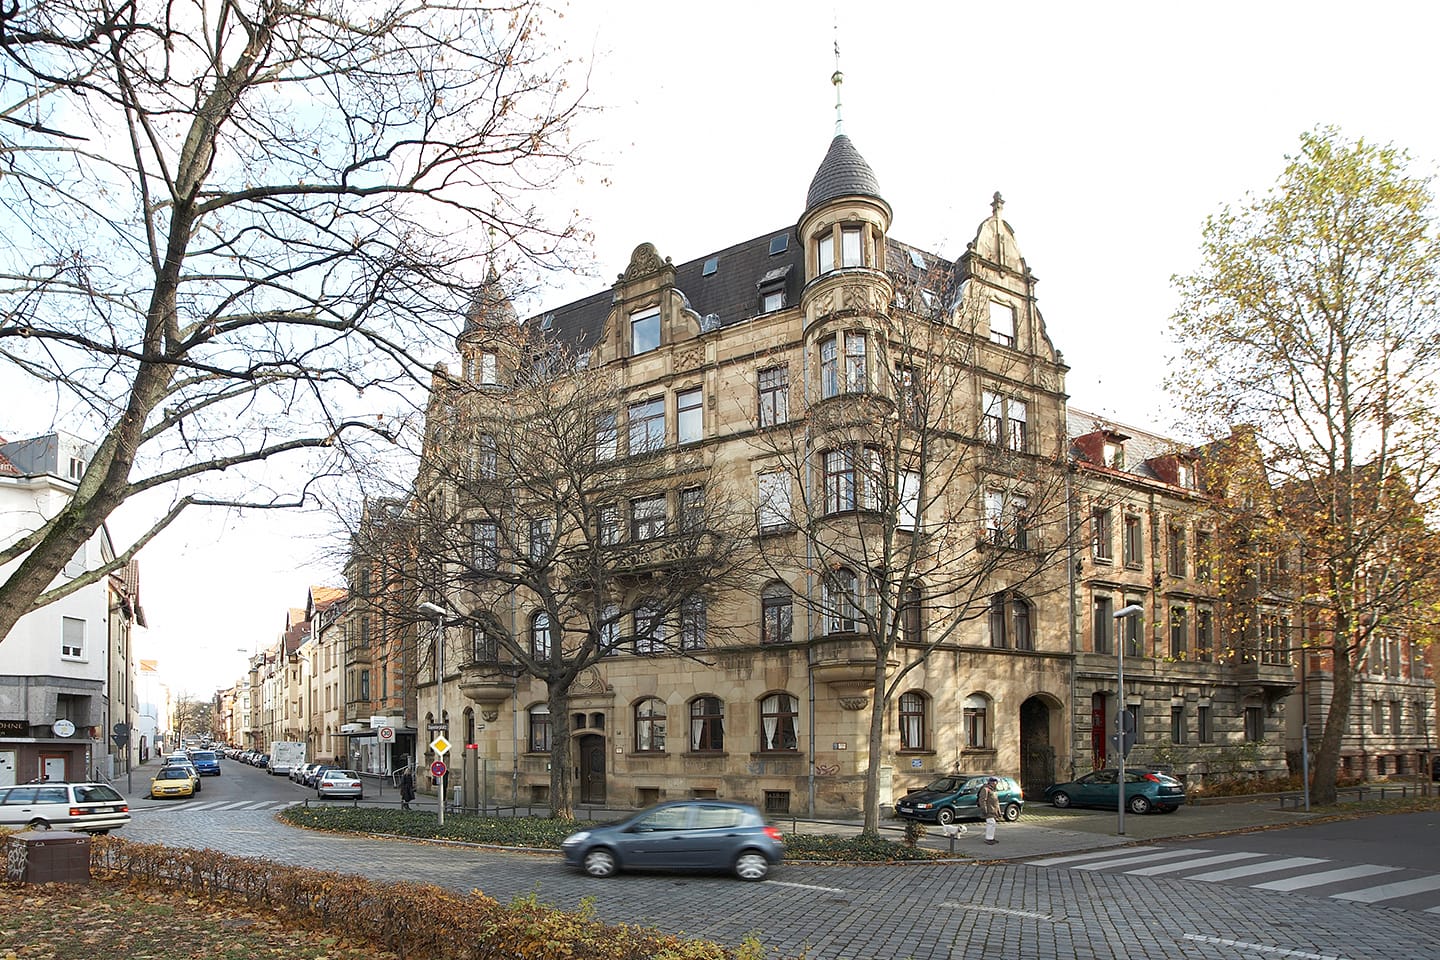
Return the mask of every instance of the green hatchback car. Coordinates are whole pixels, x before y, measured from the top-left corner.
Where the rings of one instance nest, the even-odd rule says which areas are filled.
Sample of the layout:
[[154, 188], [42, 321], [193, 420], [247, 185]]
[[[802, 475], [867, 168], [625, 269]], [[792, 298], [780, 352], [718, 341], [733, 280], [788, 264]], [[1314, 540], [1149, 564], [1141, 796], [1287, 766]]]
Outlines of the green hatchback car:
[[903, 818], [935, 822], [944, 825], [967, 819], [983, 819], [977, 808], [977, 795], [981, 786], [993, 776], [997, 779], [997, 795], [1004, 820], [1013, 822], [1021, 816], [1024, 802], [1023, 792], [1018, 782], [1011, 778], [992, 774], [953, 774], [936, 779], [924, 787], [908, 793], [895, 804], [896, 815]]

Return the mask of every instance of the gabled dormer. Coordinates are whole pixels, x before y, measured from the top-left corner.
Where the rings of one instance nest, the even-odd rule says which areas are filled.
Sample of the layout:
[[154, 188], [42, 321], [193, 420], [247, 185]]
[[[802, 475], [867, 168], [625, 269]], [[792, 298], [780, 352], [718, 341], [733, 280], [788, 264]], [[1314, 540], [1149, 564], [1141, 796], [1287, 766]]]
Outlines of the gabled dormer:
[[1130, 436], [1111, 429], [1099, 429], [1072, 439], [1072, 444], [1081, 457], [1093, 464], [1117, 470], [1125, 470], [1125, 442], [1129, 440]]

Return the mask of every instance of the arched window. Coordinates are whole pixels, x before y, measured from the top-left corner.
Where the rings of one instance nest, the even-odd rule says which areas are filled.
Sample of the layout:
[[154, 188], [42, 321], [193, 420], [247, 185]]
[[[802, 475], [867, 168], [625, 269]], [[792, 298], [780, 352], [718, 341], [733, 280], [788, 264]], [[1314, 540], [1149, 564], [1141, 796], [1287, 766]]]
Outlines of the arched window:
[[698, 752], [718, 752], [724, 750], [724, 704], [719, 698], [707, 696], [697, 698], [690, 703], [690, 750]]
[[975, 694], [966, 698], [963, 710], [963, 719], [965, 746], [971, 749], [984, 749], [990, 745], [989, 724], [989, 700], [984, 695]]
[[912, 691], [901, 695], [898, 701], [900, 744], [902, 750], [926, 750], [927, 738], [926, 715], [927, 699], [923, 693]]
[[666, 732], [666, 704], [657, 698], [647, 698], [636, 704], [634, 709], [635, 725], [634, 751], [639, 752], [664, 752]]
[[530, 644], [530, 653], [536, 660], [547, 660], [551, 657], [553, 635], [549, 615], [544, 611], [538, 611], [531, 617]]
[[860, 608], [858, 579], [853, 572], [845, 568], [840, 568], [829, 573], [824, 579], [822, 595], [826, 633], [856, 632], [859, 628], [858, 621]]
[[992, 595], [989, 618], [990, 640], [992, 647], [1022, 650], [1034, 650], [1030, 604], [1022, 597], [1009, 591]]
[[529, 708], [529, 737], [528, 748], [530, 752], [548, 752], [551, 748], [551, 734], [550, 713], [548, 705], [542, 704]]
[[792, 752], [797, 750], [798, 702], [794, 697], [783, 693], [770, 695], [762, 699], [760, 706], [761, 722], [761, 740], [760, 751], [765, 752], [783, 751]]
[[463, 718], [465, 741], [468, 744], [476, 742], [476, 726], [474, 710], [468, 707], [463, 712]]
[[762, 633], [761, 642], [765, 644], [788, 643], [792, 641], [793, 609], [793, 598], [788, 585], [776, 582], [768, 585], [762, 590]]
[[904, 642], [917, 644], [923, 642], [923, 604], [921, 591], [917, 585], [907, 585], [901, 592], [899, 612], [901, 635]]

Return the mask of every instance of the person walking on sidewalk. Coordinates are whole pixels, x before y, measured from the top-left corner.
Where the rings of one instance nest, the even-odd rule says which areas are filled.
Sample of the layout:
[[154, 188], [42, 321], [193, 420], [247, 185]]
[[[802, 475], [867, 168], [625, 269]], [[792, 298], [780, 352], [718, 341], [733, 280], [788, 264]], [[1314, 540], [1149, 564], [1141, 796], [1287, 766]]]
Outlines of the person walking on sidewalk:
[[403, 810], [410, 810], [410, 804], [415, 798], [415, 779], [412, 771], [407, 767], [402, 774], [400, 778], [400, 793]]
[[985, 842], [992, 845], [997, 843], [996, 834], [996, 825], [1001, 813], [997, 792], [998, 778], [991, 777], [979, 790], [977, 796], [977, 808], [985, 820]]

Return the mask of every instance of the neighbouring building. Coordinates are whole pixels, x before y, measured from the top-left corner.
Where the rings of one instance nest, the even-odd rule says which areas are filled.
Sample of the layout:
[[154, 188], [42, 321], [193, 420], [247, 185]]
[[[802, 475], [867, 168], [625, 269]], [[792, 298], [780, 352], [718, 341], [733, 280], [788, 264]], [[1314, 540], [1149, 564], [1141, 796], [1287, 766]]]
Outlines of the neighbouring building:
[[[138, 575], [132, 563], [124, 575], [105, 577], [21, 618], [0, 645], [0, 784], [37, 779], [82, 779], [96, 774], [113, 775], [125, 754], [110, 739], [116, 723], [132, 730], [139, 718], [136, 696], [132, 629], [144, 621], [138, 605]], [[0, 443], [0, 542], [11, 542], [38, 527], [65, 506], [89, 463], [92, 447], [76, 438], [60, 432], [25, 440]], [[102, 527], [66, 565], [55, 584], [74, 578], [115, 559], [107, 528]], [[19, 563], [18, 559], [0, 571], [8, 575]]]

